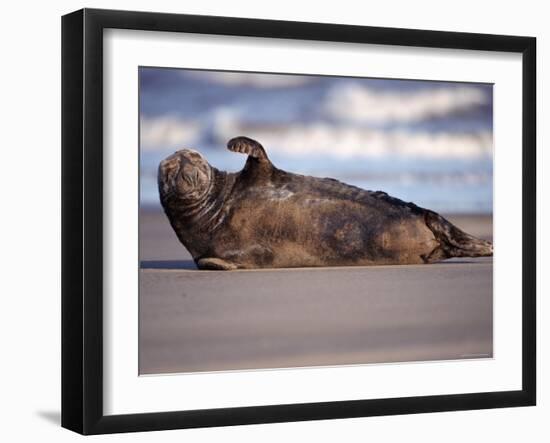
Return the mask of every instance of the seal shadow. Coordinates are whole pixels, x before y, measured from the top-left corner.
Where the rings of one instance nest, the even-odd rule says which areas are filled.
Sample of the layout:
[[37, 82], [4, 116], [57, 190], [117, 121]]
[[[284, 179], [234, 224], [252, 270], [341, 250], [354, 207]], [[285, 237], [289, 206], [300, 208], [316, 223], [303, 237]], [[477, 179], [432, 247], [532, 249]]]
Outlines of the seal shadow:
[[142, 260], [140, 263], [140, 269], [170, 269], [177, 270], [181, 269], [190, 270], [197, 270], [198, 268], [193, 260]]
[[493, 259], [492, 257], [474, 257], [470, 258], [452, 258], [435, 263], [436, 264], [441, 265], [464, 264], [488, 263], [492, 263]]
[[[140, 263], [140, 269], [172, 270], [199, 270], [193, 260], [142, 260]], [[491, 263], [493, 258], [487, 257], [488, 258], [482, 257], [480, 258], [454, 258], [434, 263], [440, 265], [464, 264], [485, 263]], [[337, 269], [342, 267], [336, 266], [331, 267], [332, 268]], [[395, 265], [400, 266], [407, 267], [407, 265]], [[294, 268], [298, 270], [303, 268]], [[310, 267], [305, 269], [311, 269]]]

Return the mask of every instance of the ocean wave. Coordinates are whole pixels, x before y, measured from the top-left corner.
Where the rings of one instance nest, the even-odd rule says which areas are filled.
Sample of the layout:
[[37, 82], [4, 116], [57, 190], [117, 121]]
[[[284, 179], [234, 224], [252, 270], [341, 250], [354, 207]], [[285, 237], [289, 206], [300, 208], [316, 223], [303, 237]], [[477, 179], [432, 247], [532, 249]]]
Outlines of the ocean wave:
[[359, 158], [388, 158], [470, 159], [491, 158], [493, 150], [493, 135], [491, 129], [482, 129], [466, 132], [421, 130], [404, 127], [390, 129], [329, 122], [298, 122], [289, 124], [277, 123], [249, 123], [236, 111], [225, 107], [217, 110], [211, 119], [191, 119], [172, 115], [155, 117], [141, 117], [140, 147], [144, 151], [179, 149], [185, 147], [200, 149], [206, 146], [216, 145], [223, 147], [229, 139], [239, 135], [244, 135], [258, 140], [274, 155], [293, 157], [306, 156], [323, 156], [342, 159]]
[[492, 156], [493, 140], [492, 131], [482, 130], [474, 133], [430, 132], [415, 132], [404, 130], [386, 130], [332, 125], [323, 123], [284, 125], [249, 125], [232, 122], [225, 118], [215, 128], [214, 136], [216, 142], [221, 144], [237, 135], [244, 135], [258, 140], [272, 152], [287, 156], [319, 155], [338, 158], [373, 157], [377, 158], [391, 156], [442, 159], [464, 159], [487, 158]]
[[160, 116], [158, 117], [148, 118], [142, 117], [140, 121], [140, 147], [144, 150], [169, 149], [176, 149], [196, 142], [202, 130], [202, 125], [197, 122], [173, 116]]
[[329, 116], [339, 120], [365, 123], [366, 122], [379, 124], [397, 122], [415, 122], [464, 111], [474, 107], [490, 104], [490, 97], [480, 88], [469, 86], [438, 87], [411, 91], [383, 91], [355, 83], [347, 83], [347, 84], [334, 86], [329, 92], [322, 107], [323, 111]]
[[316, 78], [315, 76], [274, 74], [231, 72], [188, 71], [181, 74], [187, 77], [231, 87], [241, 87], [243, 86], [257, 88], [290, 88], [302, 86], [314, 82]]

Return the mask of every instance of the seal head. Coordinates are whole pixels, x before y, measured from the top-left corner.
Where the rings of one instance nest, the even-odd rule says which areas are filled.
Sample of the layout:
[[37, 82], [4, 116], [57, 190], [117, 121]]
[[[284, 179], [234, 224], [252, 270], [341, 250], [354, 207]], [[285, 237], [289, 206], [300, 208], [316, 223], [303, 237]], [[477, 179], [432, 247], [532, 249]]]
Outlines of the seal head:
[[210, 236], [213, 229], [223, 221], [223, 198], [220, 198], [226, 182], [226, 173], [218, 170], [210, 165], [206, 159], [198, 152], [190, 149], [182, 149], [163, 160], [158, 166], [158, 185], [160, 200], [167, 216], [180, 242], [184, 244], [194, 257], [202, 255], [209, 250]]
[[213, 172], [211, 166], [203, 156], [199, 152], [189, 149], [183, 149], [173, 154], [162, 161], [159, 166], [158, 173], [158, 177], [159, 191], [162, 204], [165, 206], [176, 201], [183, 203], [188, 208], [204, 200], [208, 193], [211, 185]]

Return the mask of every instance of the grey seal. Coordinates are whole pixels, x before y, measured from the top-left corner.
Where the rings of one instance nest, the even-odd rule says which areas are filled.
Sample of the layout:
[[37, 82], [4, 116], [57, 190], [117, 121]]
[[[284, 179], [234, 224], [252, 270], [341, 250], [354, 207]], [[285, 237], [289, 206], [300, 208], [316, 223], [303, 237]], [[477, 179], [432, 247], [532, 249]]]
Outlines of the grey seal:
[[191, 254], [199, 269], [228, 270], [239, 269], [335, 266], [427, 264], [454, 257], [468, 257], [491, 256], [494, 252], [492, 243], [467, 234], [435, 212], [395, 198], [382, 191], [370, 191], [346, 184], [331, 178], [321, 178], [296, 174], [279, 169], [271, 163], [262, 144], [243, 136], [231, 139], [227, 144], [228, 150], [248, 155], [243, 169], [236, 173], [228, 173], [212, 167], [199, 152], [189, 149], [181, 150], [161, 161], [158, 171], [158, 184], [161, 204], [178, 238]]

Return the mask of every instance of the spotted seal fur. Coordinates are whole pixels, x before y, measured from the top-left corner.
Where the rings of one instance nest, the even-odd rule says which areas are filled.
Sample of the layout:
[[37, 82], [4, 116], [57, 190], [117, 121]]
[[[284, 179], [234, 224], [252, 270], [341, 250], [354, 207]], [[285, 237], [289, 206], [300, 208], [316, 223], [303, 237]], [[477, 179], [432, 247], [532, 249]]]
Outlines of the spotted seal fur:
[[319, 178], [286, 172], [274, 166], [260, 143], [247, 137], [236, 137], [228, 142], [228, 150], [248, 155], [243, 169], [237, 173], [228, 173], [214, 168], [198, 151], [183, 149], [168, 157], [160, 163], [158, 173], [160, 201], [171, 224], [180, 241], [192, 255], [199, 269], [230, 270], [234, 269], [431, 263], [453, 257], [492, 256], [493, 250], [492, 243], [467, 234], [435, 212], [390, 196], [384, 192], [364, 190], [330, 178]]

